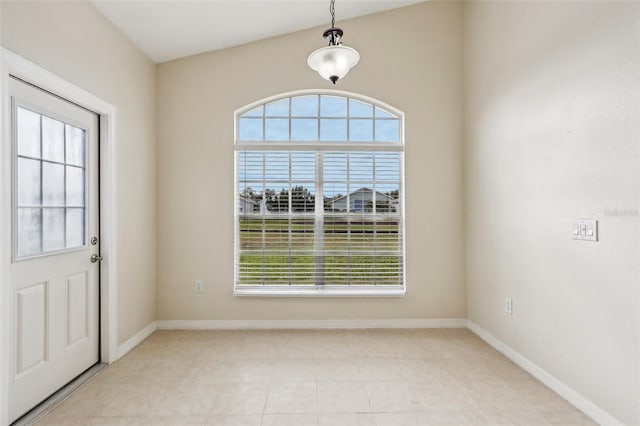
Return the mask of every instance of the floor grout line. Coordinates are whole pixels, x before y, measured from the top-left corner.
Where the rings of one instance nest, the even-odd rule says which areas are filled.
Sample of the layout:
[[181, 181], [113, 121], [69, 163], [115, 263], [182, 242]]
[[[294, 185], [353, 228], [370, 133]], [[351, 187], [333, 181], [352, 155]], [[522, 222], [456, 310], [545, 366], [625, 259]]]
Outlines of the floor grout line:
[[[437, 420], [440, 416], [489, 422], [496, 421], [495, 416], [522, 416], [538, 425], [549, 425], [550, 419], [575, 418], [586, 424], [593, 424], [577, 410], [561, 404], [564, 400], [495, 350], [468, 333], [422, 330], [410, 332], [401, 330], [374, 332], [368, 330], [348, 332], [349, 339], [344, 339], [345, 334], [323, 333], [323, 339], [311, 338], [320, 335], [313, 331], [292, 333], [258, 332], [221, 333], [216, 331], [188, 335], [177, 332], [154, 333], [120, 361], [104, 369], [94, 382], [97, 387], [111, 392], [108, 387], [134, 386], [133, 392], [145, 404], [145, 389], [154, 390], [159, 385], [158, 377], [168, 377], [161, 382], [167, 389], [160, 392], [165, 400], [176, 385], [188, 396], [189, 386], [198, 386], [197, 392], [206, 392], [207, 386], [217, 393], [208, 400], [212, 408], [200, 411], [205, 422], [212, 424], [217, 419], [232, 415], [234, 420], [246, 419], [253, 426], [270, 426], [272, 417], [299, 415], [317, 423], [328, 415], [338, 418], [362, 418], [369, 424], [379, 424], [387, 419], [426, 419]], [[142, 413], [132, 423], [141, 422], [155, 414], [145, 408], [139, 410], [126, 397], [108, 402], [114, 409], [111, 413]], [[189, 412], [189, 404], [203, 403], [183, 396], [172, 400], [184, 405], [166, 411], [166, 419], [172, 413]], [[429, 396], [440, 389], [453, 389], [460, 400], [438, 402], [441, 398]], [[254, 399], [264, 392], [263, 404], [238, 402], [246, 389]], [[344, 392], [344, 398], [352, 398], [354, 405], [326, 397], [326, 392]], [[317, 348], [323, 356], [309, 357], [305, 345], [320, 345], [324, 343], [327, 347]], [[297, 388], [315, 392], [314, 398], [296, 398]], [[495, 391], [495, 401], [483, 399], [493, 392], [492, 383], [501, 384], [500, 389]], [[280, 397], [278, 389], [284, 389], [293, 403], [288, 405]], [[547, 410], [534, 405], [541, 400], [549, 406], [560, 408]], [[293, 410], [310, 408], [308, 414], [287, 412], [288, 407]], [[340, 348], [340, 357], [330, 357], [332, 348]], [[225, 392], [230, 392], [229, 402], [221, 399]], [[243, 357], [234, 356], [234, 348], [239, 348]], [[275, 410], [267, 412], [271, 397]], [[251, 411], [256, 414], [232, 414], [238, 411]], [[403, 395], [409, 396], [413, 402], [402, 402]], [[524, 409], [507, 409], [511, 403]], [[296, 417], [284, 417], [285, 422], [295, 421]], [[348, 380], [340, 380], [340, 374], [348, 374]], [[101, 416], [105, 423], [112, 416]], [[86, 416], [87, 423], [97, 416]], [[390, 403], [384, 401], [389, 398], [396, 398]], [[521, 390], [522, 383], [527, 385], [526, 390]]]

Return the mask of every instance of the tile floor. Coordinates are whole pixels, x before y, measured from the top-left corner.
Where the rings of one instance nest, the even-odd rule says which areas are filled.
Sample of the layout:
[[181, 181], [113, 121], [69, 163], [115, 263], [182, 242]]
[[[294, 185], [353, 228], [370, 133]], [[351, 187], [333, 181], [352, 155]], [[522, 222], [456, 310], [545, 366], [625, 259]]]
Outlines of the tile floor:
[[59, 425], [138, 425], [295, 426], [548, 425], [594, 425], [592, 421], [534, 378], [465, 329], [429, 329], [425, 330], [320, 330], [298, 331], [157, 331], [118, 362], [104, 369], [37, 423], [38, 426]]

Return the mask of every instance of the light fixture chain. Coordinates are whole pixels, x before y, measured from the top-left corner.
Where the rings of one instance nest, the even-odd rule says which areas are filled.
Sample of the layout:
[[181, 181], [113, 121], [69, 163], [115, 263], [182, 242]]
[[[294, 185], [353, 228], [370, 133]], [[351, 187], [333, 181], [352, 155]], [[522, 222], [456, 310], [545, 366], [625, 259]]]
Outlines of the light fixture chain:
[[332, 19], [331, 23], [331, 27], [334, 28], [335, 26], [335, 0], [331, 0], [330, 5], [330, 11]]

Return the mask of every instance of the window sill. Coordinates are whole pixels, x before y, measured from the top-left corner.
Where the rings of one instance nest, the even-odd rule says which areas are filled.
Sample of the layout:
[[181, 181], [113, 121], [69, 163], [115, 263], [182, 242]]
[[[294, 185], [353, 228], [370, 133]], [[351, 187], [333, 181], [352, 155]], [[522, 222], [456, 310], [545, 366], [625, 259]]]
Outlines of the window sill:
[[364, 286], [352, 287], [328, 286], [319, 287], [287, 286], [283, 288], [272, 287], [264, 288], [256, 288], [256, 286], [244, 286], [235, 288], [233, 295], [241, 297], [402, 297], [406, 295], [406, 288]]

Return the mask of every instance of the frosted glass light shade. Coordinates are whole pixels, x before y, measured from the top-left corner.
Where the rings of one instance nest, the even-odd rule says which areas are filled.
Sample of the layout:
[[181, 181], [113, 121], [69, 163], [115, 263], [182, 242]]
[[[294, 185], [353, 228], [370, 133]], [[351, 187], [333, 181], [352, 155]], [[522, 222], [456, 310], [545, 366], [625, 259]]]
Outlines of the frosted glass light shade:
[[346, 76], [350, 70], [359, 62], [360, 56], [358, 52], [354, 49], [343, 45], [336, 45], [334, 46], [327, 46], [316, 50], [309, 56], [307, 61], [309, 66], [314, 70], [318, 72], [322, 78], [332, 81], [335, 84], [337, 80]]

